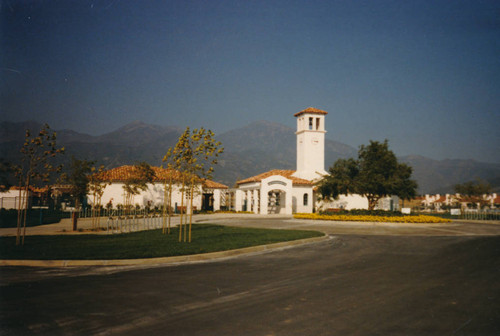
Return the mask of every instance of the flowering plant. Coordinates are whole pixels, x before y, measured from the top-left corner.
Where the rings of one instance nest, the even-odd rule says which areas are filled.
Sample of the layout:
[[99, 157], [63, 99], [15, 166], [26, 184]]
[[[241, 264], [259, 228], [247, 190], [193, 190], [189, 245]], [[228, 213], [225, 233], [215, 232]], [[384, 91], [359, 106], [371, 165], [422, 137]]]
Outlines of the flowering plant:
[[451, 222], [451, 220], [437, 217], [433, 216], [419, 215], [399, 216], [386, 216], [364, 215], [348, 215], [342, 214], [336, 215], [310, 214], [300, 213], [294, 215], [294, 218], [301, 219], [323, 220], [342, 221], [372, 222], [385, 222], [408, 223], [444, 223]]

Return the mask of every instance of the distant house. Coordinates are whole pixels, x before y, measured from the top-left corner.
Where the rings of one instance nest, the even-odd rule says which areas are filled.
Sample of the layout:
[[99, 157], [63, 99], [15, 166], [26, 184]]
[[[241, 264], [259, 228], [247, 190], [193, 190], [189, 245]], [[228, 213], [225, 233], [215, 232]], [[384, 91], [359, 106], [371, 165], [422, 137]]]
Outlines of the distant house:
[[436, 211], [440, 211], [449, 206], [453, 203], [454, 199], [449, 194], [443, 195], [438, 194], [434, 195], [432, 195], [426, 194], [424, 198], [422, 200], [422, 204], [425, 209], [431, 209]]
[[[315, 184], [327, 174], [324, 168], [325, 164], [325, 118], [328, 112], [310, 107], [293, 115], [297, 118], [297, 129], [296, 133], [297, 145], [297, 170], [273, 170], [251, 177], [237, 181], [237, 188], [234, 192], [235, 203], [234, 207], [236, 211], [249, 211], [259, 214], [278, 214], [311, 213], [321, 208], [368, 209], [368, 198], [358, 195], [341, 195], [338, 200], [330, 202], [317, 202], [318, 196], [315, 191]], [[389, 197], [379, 201], [379, 209], [396, 210], [399, 205], [399, 199], [395, 197]]]
[[0, 208], [9, 209], [18, 209], [20, 204], [22, 209], [27, 201], [28, 208], [37, 207], [48, 207], [50, 202], [52, 201], [51, 196], [50, 190], [55, 189], [51, 186], [49, 191], [49, 186], [39, 187], [31, 185], [27, 191], [23, 188], [20, 189], [18, 186], [12, 186], [9, 190], [0, 193]]
[[[180, 172], [153, 166], [152, 168], [155, 173], [153, 183], [147, 185], [148, 189], [133, 197], [132, 205], [138, 205], [141, 207], [161, 207], [164, 203], [165, 182], [172, 178], [173, 182], [172, 195], [172, 206], [174, 209], [179, 208], [183, 203], [186, 207], [186, 198], [182, 203], [181, 183]], [[114, 208], [125, 203], [125, 191], [123, 188], [126, 180], [133, 176], [135, 170], [134, 166], [126, 165], [103, 172], [102, 179], [110, 184], [105, 187], [101, 200], [101, 205], [105, 207], [108, 203]], [[197, 183], [196, 189], [193, 201], [193, 209], [198, 210], [211, 210], [216, 211], [220, 209], [221, 205], [224, 201], [225, 191], [229, 188], [225, 185], [209, 180], [204, 180]], [[89, 193], [88, 199], [91, 205], [93, 197]]]
[[495, 193], [488, 195], [488, 198], [487, 198], [490, 204], [490, 207], [496, 209], [500, 208], [500, 196], [496, 193]]
[[500, 207], [500, 197], [495, 193], [491, 194], [484, 194], [480, 203], [477, 198], [466, 197], [459, 194], [448, 194], [442, 195], [438, 194], [432, 195], [427, 194], [422, 198], [421, 203], [423, 208], [429, 210], [439, 211], [443, 211], [450, 208], [462, 208], [460, 209], [477, 208], [486, 207], [491, 209], [495, 209]]

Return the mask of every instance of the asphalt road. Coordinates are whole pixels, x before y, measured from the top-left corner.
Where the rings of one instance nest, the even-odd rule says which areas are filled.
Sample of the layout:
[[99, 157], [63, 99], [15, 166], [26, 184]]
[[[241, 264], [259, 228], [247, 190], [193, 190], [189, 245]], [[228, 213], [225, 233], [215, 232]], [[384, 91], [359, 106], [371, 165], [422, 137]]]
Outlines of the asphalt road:
[[[466, 223], [443, 228], [435, 227], [409, 236], [394, 226], [392, 233], [383, 234], [387, 227], [372, 231], [376, 235], [331, 233], [333, 238], [324, 242], [235, 258], [201, 263], [150, 267], [99, 267], [66, 269], [0, 268], [0, 329], [2, 335], [500, 335], [500, 236], [495, 234], [499, 227], [478, 224], [478, 233], [474, 233], [474, 224]], [[276, 219], [274, 225], [294, 225], [298, 222]], [[257, 220], [246, 225], [259, 225]]]

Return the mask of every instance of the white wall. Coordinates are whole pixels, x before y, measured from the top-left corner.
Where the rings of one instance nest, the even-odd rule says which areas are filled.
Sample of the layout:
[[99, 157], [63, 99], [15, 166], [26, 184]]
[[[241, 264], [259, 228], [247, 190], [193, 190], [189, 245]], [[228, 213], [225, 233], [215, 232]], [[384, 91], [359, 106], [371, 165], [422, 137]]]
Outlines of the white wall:
[[[313, 188], [310, 186], [294, 186], [292, 191], [293, 213], [312, 213], [313, 211], [314, 198], [313, 197]], [[304, 205], [304, 194], [307, 194], [307, 205]]]
[[[8, 191], [0, 193], [0, 210], [1, 208], [10, 209], [17, 209], [19, 206], [19, 197], [21, 194], [21, 202], [22, 202], [21, 206], [24, 204], [22, 203], [26, 201], [26, 193], [23, 189], [20, 194], [20, 190], [8, 190]], [[30, 191], [29, 193], [28, 191], [28, 198], [31, 194]]]
[[[358, 209], [368, 209], [368, 200], [367, 198], [357, 194], [349, 194], [348, 196], [342, 195], [339, 196], [338, 200], [328, 202], [320, 201], [318, 205], [319, 210], [336, 209], [343, 209], [347, 210]], [[399, 199], [396, 195], [380, 199], [375, 209], [386, 210], [391, 210], [391, 201], [392, 199], [393, 208], [394, 212], [399, 210]]]
[[351, 194], [347, 196], [341, 194], [337, 200], [329, 201], [322, 201], [318, 202], [318, 206], [319, 210], [336, 209], [343, 209], [347, 210], [356, 209], [368, 209], [368, 202], [367, 198], [360, 195], [355, 194]]
[[[164, 195], [164, 187], [162, 183], [156, 183], [154, 184], [148, 184], [148, 189], [142, 192], [138, 195], [133, 196], [132, 204], [134, 207], [137, 203], [142, 207], [146, 206], [150, 201], [152, 207], [163, 205]], [[100, 203], [105, 207], [108, 202], [112, 199], [113, 208], [116, 208], [118, 204], [125, 205], [125, 193], [123, 187], [123, 183], [117, 183], [119, 182], [106, 186]], [[176, 202], [178, 207], [180, 207], [182, 199], [180, 188], [180, 186], [174, 184], [172, 194], [172, 207], [175, 209]], [[193, 207], [199, 210], [201, 209], [202, 201], [202, 196], [199, 187], [193, 200]], [[88, 194], [89, 204], [91, 204], [92, 196]], [[184, 199], [184, 206], [188, 205], [186, 199]]]

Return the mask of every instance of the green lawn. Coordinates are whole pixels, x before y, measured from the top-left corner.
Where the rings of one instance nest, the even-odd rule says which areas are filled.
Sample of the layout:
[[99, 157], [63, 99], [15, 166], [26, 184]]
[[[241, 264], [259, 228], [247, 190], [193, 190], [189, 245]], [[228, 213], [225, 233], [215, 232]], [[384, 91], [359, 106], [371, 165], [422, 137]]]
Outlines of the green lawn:
[[69, 235], [47, 236], [26, 236], [24, 247], [15, 245], [15, 237], [0, 237], [0, 259], [64, 260], [120, 259], [149, 258], [196, 254], [228, 250], [246, 247], [321, 236], [321, 232], [311, 231], [241, 228], [207, 224], [193, 224], [192, 243], [178, 243], [178, 228], [173, 228], [171, 235], [164, 235], [161, 230], [155, 230], [113, 235]]
[[[56, 211], [50, 211], [46, 209], [29, 209], [27, 215], [27, 221], [26, 226], [31, 227], [41, 225], [54, 223], [58, 223], [62, 218], [70, 218], [70, 212]], [[8, 210], [4, 209], [0, 209], [0, 228], [12, 228], [17, 227], [17, 210], [12, 209]]]

